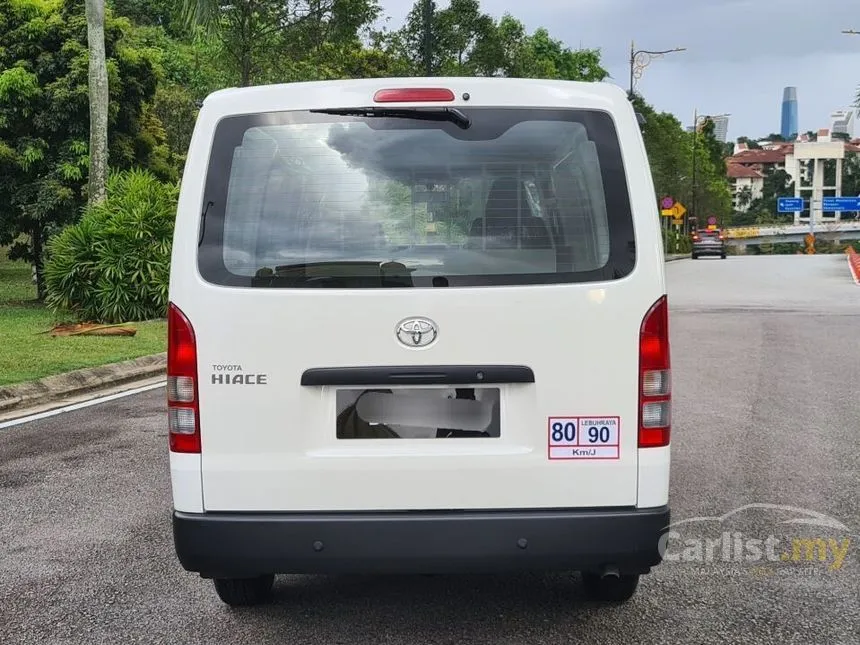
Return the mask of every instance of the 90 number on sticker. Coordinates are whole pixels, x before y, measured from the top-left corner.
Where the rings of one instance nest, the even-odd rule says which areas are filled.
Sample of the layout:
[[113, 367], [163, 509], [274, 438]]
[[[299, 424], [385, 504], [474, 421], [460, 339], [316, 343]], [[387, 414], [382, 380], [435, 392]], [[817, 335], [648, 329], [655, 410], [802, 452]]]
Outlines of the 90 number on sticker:
[[579, 420], [582, 434], [580, 445], [597, 446], [617, 446], [619, 443], [619, 419], [610, 417], [611, 418], [582, 418]]
[[586, 443], [591, 444], [603, 445], [611, 443], [616, 443], [615, 439], [616, 433], [614, 432], [615, 428], [611, 428], [607, 425], [597, 426], [592, 425], [587, 430], [585, 441]]

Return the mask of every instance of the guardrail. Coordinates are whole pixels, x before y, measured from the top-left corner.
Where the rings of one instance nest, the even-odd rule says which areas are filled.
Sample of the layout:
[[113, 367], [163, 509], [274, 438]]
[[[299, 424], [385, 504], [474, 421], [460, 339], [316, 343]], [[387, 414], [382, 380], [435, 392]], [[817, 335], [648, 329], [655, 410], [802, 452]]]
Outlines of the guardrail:
[[727, 228], [723, 230], [724, 236], [728, 239], [741, 239], [757, 237], [761, 235], [759, 227], [737, 227], [735, 228]]
[[856, 284], [860, 285], [860, 254], [855, 251], [853, 247], [849, 247], [846, 251], [850, 271]]
[[[765, 225], [738, 227], [728, 227], [722, 230], [726, 239], [745, 239], [761, 237], [804, 234], [809, 231], [809, 224], [789, 224], [787, 225]], [[819, 234], [860, 231], [860, 220], [847, 222], [829, 223], [816, 223], [815, 232]]]

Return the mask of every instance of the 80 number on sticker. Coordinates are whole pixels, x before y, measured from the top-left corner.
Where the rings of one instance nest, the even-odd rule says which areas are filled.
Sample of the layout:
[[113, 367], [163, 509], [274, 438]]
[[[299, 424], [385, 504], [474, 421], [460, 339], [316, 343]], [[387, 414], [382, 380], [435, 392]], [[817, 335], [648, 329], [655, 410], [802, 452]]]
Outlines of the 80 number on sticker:
[[554, 418], [550, 420], [550, 446], [571, 446], [578, 445], [579, 441], [579, 418]]

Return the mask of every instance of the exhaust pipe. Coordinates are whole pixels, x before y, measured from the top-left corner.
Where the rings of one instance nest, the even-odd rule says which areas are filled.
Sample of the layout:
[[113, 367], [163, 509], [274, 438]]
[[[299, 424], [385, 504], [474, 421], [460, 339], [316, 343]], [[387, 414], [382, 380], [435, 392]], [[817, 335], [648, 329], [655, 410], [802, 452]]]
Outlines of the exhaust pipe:
[[600, 575], [601, 580], [619, 580], [621, 576], [619, 571], [617, 567], [611, 566], [606, 566], [601, 570]]

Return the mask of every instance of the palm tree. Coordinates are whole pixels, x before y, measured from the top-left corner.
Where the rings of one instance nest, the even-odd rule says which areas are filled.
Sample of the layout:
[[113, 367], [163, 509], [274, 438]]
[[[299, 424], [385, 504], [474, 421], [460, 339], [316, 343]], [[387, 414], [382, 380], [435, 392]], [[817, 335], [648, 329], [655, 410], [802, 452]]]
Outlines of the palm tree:
[[747, 185], [742, 188], [738, 193], [738, 210], [744, 212], [748, 209], [753, 200], [753, 195], [751, 187]]

